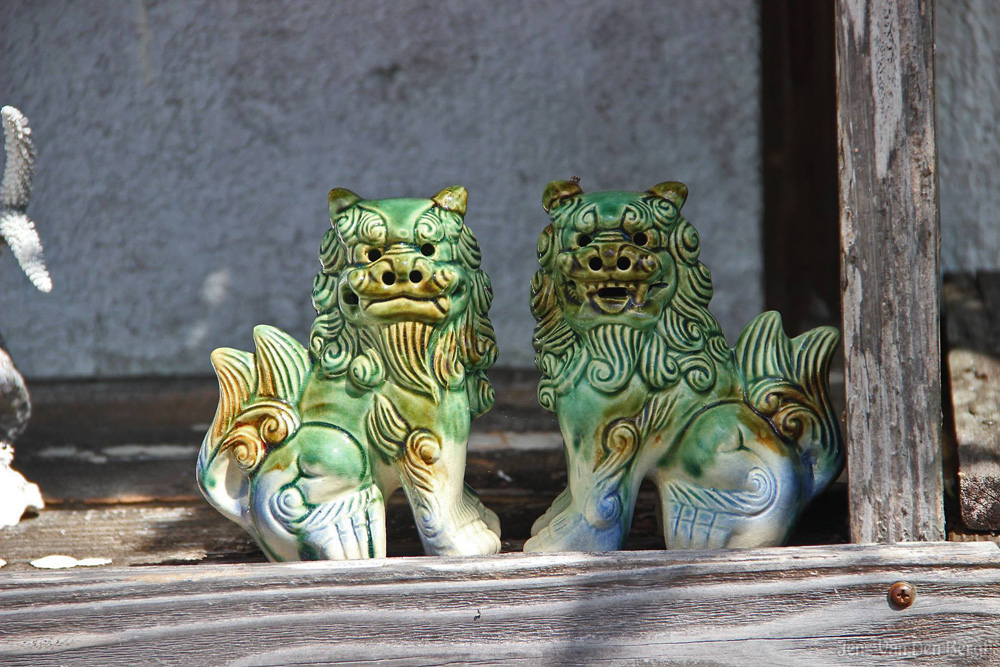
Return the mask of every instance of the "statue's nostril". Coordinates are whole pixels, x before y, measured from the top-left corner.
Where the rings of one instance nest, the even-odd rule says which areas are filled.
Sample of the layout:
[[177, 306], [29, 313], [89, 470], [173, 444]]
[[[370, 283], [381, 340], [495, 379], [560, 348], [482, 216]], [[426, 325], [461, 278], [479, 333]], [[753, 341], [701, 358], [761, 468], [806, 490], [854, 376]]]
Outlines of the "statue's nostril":
[[387, 270], [382, 276], [383, 283], [387, 285], [391, 285], [395, 283], [396, 279], [395, 274]]
[[420, 271], [414, 270], [409, 273], [409, 281], [413, 283], [419, 283], [423, 277]]
[[601, 260], [597, 257], [592, 257], [589, 261], [589, 265], [590, 269], [594, 271], [598, 271], [602, 269], [602, 264]]
[[617, 261], [617, 266], [619, 270], [627, 270], [631, 265], [630, 260], [626, 257], [620, 257]]

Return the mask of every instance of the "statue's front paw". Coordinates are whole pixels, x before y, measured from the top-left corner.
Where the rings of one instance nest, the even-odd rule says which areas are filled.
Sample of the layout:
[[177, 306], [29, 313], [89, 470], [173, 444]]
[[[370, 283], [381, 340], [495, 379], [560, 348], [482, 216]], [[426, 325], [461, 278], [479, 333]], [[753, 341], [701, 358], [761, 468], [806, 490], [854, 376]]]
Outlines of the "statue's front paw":
[[540, 531], [551, 523], [553, 519], [568, 508], [572, 501], [572, 496], [568, 487], [560, 493], [543, 515], [536, 519], [531, 527], [530, 532], [531, 536], [537, 535]]
[[527, 553], [575, 551], [609, 551], [621, 549], [624, 532], [622, 524], [615, 524], [605, 528], [595, 527], [581, 514], [570, 508], [554, 517], [550, 523], [539, 530], [537, 534], [526, 541], [523, 551]]
[[425, 539], [425, 550], [429, 555], [452, 556], [463, 556], [490, 555], [499, 553], [501, 548], [499, 536], [480, 518], [476, 518], [461, 526], [450, 530], [444, 531], [433, 539]]
[[491, 532], [492, 532], [499, 538], [501, 534], [501, 526], [499, 518], [497, 514], [485, 506], [473, 489], [466, 485], [464, 492], [463, 499], [464, 503], [479, 515]]
[[[282, 534], [293, 539], [298, 558], [283, 556], [277, 560], [347, 560], [385, 557], [384, 505], [380, 491], [374, 485], [319, 505], [307, 504], [301, 490], [296, 486], [290, 486], [269, 498], [270, 514], [287, 531]], [[277, 555], [284, 553], [289, 545], [284, 545], [280, 550], [273, 544], [268, 544], [268, 551]]]

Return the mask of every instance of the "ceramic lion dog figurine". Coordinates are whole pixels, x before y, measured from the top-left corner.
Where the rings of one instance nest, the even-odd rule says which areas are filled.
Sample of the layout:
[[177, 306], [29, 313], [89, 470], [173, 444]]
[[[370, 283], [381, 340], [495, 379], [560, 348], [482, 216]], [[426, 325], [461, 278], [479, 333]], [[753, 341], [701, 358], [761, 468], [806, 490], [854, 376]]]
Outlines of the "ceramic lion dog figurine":
[[731, 349], [708, 307], [713, 291], [709, 270], [699, 261], [700, 240], [695, 228], [680, 214], [688, 193], [683, 183], [663, 182], [644, 192], [619, 191], [584, 194], [576, 181], [556, 181], [547, 186], [542, 202], [551, 219], [537, 243], [540, 269], [532, 280], [531, 309], [537, 321], [534, 334], [536, 363], [542, 375], [537, 395], [542, 406], [558, 415], [568, 467], [568, 487], [534, 525], [524, 551], [613, 550], [622, 548], [628, 534], [640, 481], [648, 476], [658, 488], [666, 548], [752, 547], [782, 544], [803, 507], [841, 473], [844, 455], [839, 427], [829, 396], [828, 369], [840, 336], [836, 329], [821, 326], [791, 340], [785, 336], [778, 313], [763, 313], [748, 325]]
[[493, 294], [489, 280], [480, 267], [480, 249], [472, 231], [464, 224], [467, 190], [453, 186], [428, 199], [363, 200], [349, 190], [335, 189], [328, 195], [331, 221], [320, 250], [322, 268], [314, 281], [313, 302], [318, 314], [311, 330], [308, 350], [282, 331], [261, 325], [254, 330], [256, 354], [220, 348], [211, 355], [220, 383], [220, 404], [198, 460], [198, 481], [206, 497], [219, 511], [248, 530], [271, 560], [382, 558], [386, 550], [383, 499], [401, 486], [409, 500], [426, 553], [438, 555], [475, 555], [499, 552], [499, 521], [463, 482], [470, 421], [491, 408], [495, 396], [486, 375], [498, 352], [488, 312]]

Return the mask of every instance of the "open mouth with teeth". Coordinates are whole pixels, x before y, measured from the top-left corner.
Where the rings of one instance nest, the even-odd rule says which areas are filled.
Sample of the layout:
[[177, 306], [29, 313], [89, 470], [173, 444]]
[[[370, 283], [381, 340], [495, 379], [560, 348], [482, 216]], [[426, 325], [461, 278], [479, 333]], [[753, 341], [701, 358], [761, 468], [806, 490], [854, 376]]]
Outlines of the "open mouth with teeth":
[[630, 308], [642, 308], [645, 304], [651, 285], [645, 282], [624, 282], [616, 281], [575, 283], [571, 281], [566, 284], [567, 296], [571, 301], [582, 304], [587, 303], [597, 312], [613, 314], [622, 312]]

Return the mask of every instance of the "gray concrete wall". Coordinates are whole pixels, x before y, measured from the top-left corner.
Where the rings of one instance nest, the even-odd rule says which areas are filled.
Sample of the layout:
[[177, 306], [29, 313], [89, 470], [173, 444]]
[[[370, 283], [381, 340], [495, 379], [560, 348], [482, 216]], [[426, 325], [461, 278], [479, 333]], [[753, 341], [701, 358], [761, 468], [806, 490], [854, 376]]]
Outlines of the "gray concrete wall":
[[547, 181], [577, 175], [586, 189], [645, 188], [663, 180], [684, 180], [692, 190], [685, 212], [703, 234], [705, 259], [716, 278], [715, 309], [731, 339], [762, 306], [758, 7], [748, 0], [628, 0], [575, 2], [424, 0], [353, 2], [49, 0], [0, 1], [0, 103], [18, 105], [32, 122], [40, 158], [30, 213], [39, 225], [55, 287], [51, 296], [35, 293], [9, 256], [0, 257], [0, 329], [26, 376], [72, 377], [210, 373], [207, 354], [216, 346], [250, 347], [253, 324], [274, 323], [304, 340], [312, 317], [309, 295], [320, 238], [328, 225], [324, 199], [331, 186], [348, 187], [367, 197], [429, 196], [442, 187], [461, 183], [471, 190], [468, 221], [478, 233], [497, 296], [492, 313], [505, 366], [531, 365], [529, 294], [536, 236], [546, 222], [539, 198]]
[[944, 270], [1000, 269], [1000, 3], [995, 0], [939, 0], [936, 4], [937, 59], [937, 98], [942, 238], [941, 253]]

